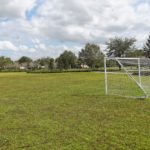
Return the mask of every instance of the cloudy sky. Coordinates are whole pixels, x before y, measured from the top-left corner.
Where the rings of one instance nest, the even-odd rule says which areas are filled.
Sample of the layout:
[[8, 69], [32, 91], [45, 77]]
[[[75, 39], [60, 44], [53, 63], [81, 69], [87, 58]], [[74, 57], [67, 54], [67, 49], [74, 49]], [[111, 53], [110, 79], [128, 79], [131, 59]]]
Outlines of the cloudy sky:
[[71, 50], [77, 54], [79, 50], [83, 47], [85, 43], [90, 42], [96, 43], [101, 45], [101, 49], [104, 49], [106, 40], [115, 36], [130, 37], [136, 37], [139, 42], [136, 43], [138, 47], [142, 47], [143, 43], [147, 38], [150, 33], [150, 0], [0, 0], [0, 55], [11, 57], [13, 59], [18, 59], [20, 56], [25, 55], [33, 58], [34, 59], [45, 56], [56, 57], [62, 52], [66, 49]]

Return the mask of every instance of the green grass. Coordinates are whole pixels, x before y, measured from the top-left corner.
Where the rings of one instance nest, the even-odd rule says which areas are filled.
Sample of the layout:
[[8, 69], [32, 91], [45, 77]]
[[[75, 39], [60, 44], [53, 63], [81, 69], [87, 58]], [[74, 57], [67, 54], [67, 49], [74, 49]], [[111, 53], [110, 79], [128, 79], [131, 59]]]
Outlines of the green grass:
[[150, 146], [150, 100], [140, 100], [123, 98], [115, 96], [104, 96], [104, 78], [103, 74], [97, 73], [73, 73], [51, 74], [36, 74], [14, 73], [2, 73], [0, 76], [0, 150], [14, 150], [18, 149], [23, 150], [99, 150], [125, 150], [129, 149], [134, 150], [149, 150]]
[[[113, 72], [112, 74], [111, 72], [107, 74], [108, 82], [108, 93], [112, 95], [120, 95], [124, 97], [126, 96], [127, 97], [139, 98], [150, 97], [150, 76], [141, 76], [141, 83], [144, 90], [144, 91], [135, 83], [138, 82], [139, 84], [139, 77], [137, 75], [133, 75], [132, 77], [133, 79], [130, 78], [127, 74], [119, 72], [115, 73]], [[146, 91], [146, 95], [145, 93]]]
[[112, 95], [119, 95], [129, 97], [139, 98], [146, 97], [146, 96], [143, 91], [135, 82], [136, 81], [139, 82], [139, 80], [138, 76], [134, 76], [132, 77], [136, 80], [135, 81], [129, 77], [127, 74], [117, 73], [118, 74], [114, 73], [108, 73], [108, 93]]

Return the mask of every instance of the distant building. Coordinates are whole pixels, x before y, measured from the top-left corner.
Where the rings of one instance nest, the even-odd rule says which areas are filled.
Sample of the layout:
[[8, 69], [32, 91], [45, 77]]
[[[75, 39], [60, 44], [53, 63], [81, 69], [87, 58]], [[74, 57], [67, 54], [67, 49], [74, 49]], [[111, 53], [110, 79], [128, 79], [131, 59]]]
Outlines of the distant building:
[[26, 70], [26, 67], [22, 66], [20, 66], [20, 70]]
[[85, 69], [89, 69], [89, 66], [84, 64], [81, 64], [81, 68]]
[[39, 67], [42, 69], [43, 69], [47, 68], [44, 66]]

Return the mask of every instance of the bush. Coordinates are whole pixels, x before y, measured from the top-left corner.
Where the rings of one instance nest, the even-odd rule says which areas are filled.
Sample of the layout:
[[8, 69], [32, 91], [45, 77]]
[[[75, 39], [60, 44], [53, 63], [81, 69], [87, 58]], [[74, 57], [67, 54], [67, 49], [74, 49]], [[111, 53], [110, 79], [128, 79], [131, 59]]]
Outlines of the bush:
[[[150, 72], [141, 72], [141, 76], [150, 76]], [[139, 73], [137, 72], [135, 72], [131, 75], [139, 75]]]
[[68, 70], [39, 70], [31, 71], [27, 71], [27, 73], [61, 73], [74, 72], [88, 72], [99, 71], [103, 71], [99, 69], [70, 69]]

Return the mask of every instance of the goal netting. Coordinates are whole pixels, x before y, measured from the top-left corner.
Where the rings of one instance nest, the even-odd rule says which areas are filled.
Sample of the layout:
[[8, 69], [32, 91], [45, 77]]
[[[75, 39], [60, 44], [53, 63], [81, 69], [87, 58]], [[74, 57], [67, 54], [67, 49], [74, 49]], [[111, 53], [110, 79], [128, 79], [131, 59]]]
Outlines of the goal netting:
[[105, 58], [104, 66], [105, 68], [105, 88], [106, 94], [113, 95], [118, 95], [128, 97], [143, 98], [150, 97], [150, 59], [144, 58]]

